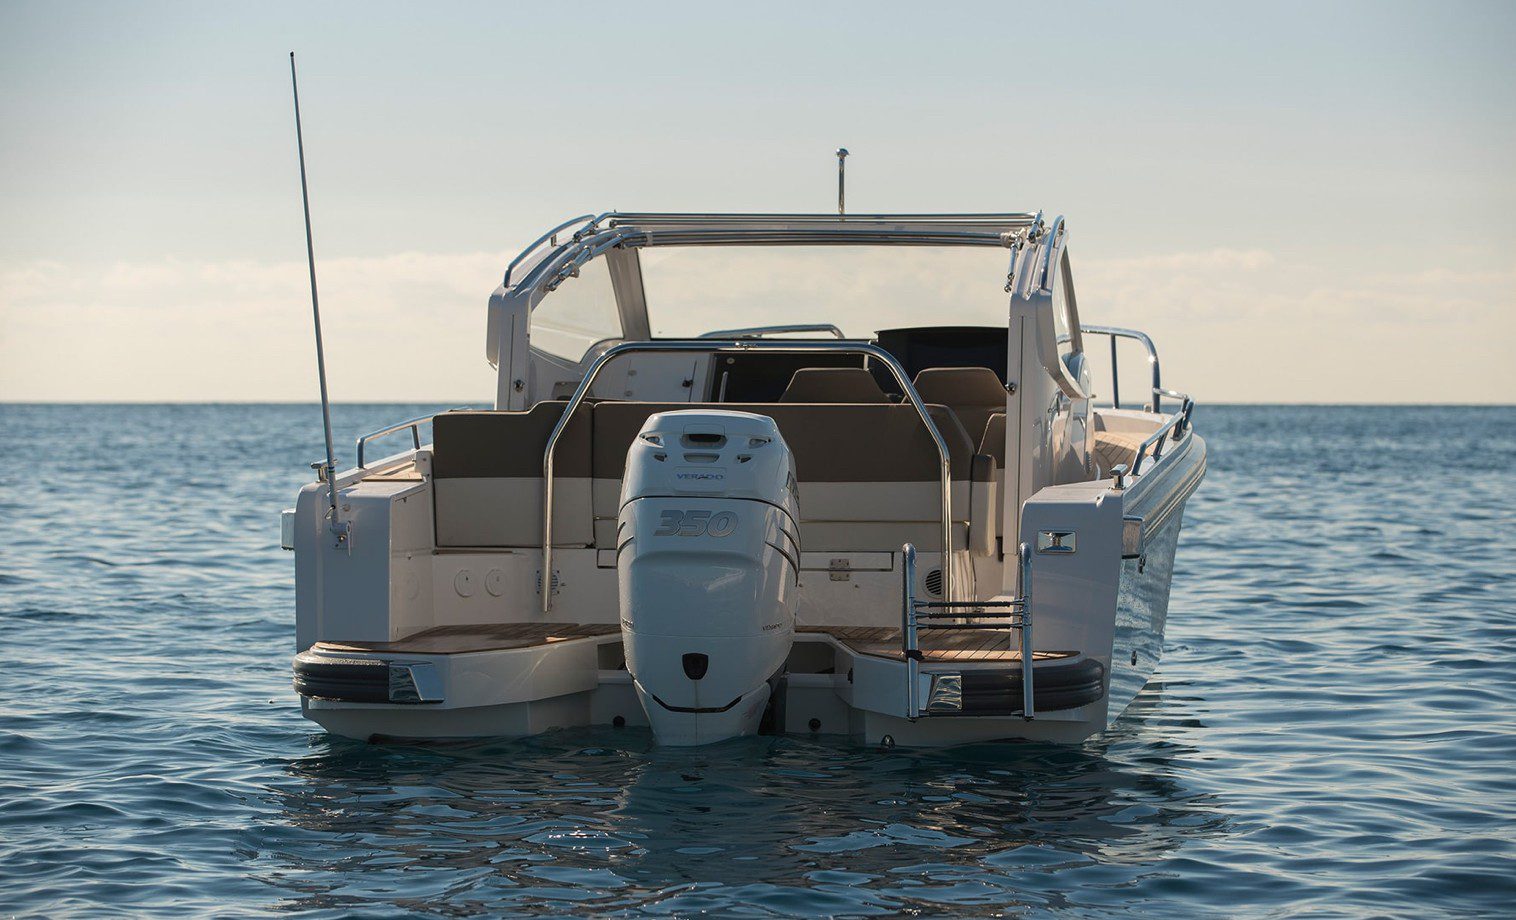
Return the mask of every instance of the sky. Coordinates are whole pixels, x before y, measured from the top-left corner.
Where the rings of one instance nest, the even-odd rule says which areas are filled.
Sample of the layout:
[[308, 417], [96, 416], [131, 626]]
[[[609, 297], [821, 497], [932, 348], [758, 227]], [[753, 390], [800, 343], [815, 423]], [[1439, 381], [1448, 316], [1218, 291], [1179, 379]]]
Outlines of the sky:
[[[484, 352], [485, 304], [511, 256], [545, 229], [571, 214], [607, 210], [828, 210], [835, 205], [835, 147], [847, 145], [850, 211], [1037, 210], [1066, 215], [1082, 320], [1144, 329], [1158, 341], [1166, 381], [1206, 402], [1516, 402], [1516, 4], [1490, 2], [1209, 4], [725, 4], [39, 3], [0, 0], [0, 401], [308, 401], [317, 397], [287, 54], [297, 51], [331, 392], [335, 400], [489, 403], [495, 386]], [[710, 328], [746, 325], [742, 316], [711, 315]]]

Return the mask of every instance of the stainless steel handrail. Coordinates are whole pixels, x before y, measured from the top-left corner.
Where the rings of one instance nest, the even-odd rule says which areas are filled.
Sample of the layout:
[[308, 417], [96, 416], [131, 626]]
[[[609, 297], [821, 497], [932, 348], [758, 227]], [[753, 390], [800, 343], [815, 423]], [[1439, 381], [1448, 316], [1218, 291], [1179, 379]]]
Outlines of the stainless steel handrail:
[[906, 718], [913, 720], [917, 717], [918, 663], [920, 656], [917, 638], [915, 615], [914, 588], [916, 565], [916, 552], [913, 544], [907, 543], [902, 546], [902, 656], [905, 664], [907, 688], [906, 699]]
[[432, 421], [433, 415], [426, 415], [395, 424], [386, 428], [366, 434], [358, 438], [356, 442], [357, 462], [357, 469], [365, 469], [365, 449], [368, 442], [387, 435], [399, 432], [408, 428], [412, 431], [414, 448], [419, 449], [421, 445], [419, 433], [419, 425]]
[[1157, 388], [1155, 392], [1155, 398], [1158, 393], [1181, 400], [1181, 408], [1164, 421], [1139, 447], [1133, 461], [1130, 475], [1135, 477], [1141, 473], [1144, 460], [1150, 457], [1155, 464], [1161, 458], [1164, 447], [1168, 440], [1180, 441], [1191, 429], [1191, 417], [1195, 403], [1191, 397], [1181, 392]]
[[1066, 229], [1063, 215], [1061, 215], [1054, 218], [1040, 235], [1039, 240], [1043, 245], [1041, 273], [1041, 289], [1050, 293], [1055, 282], [1055, 275], [1060, 269], [1059, 260], [1066, 242]]
[[850, 218], [839, 226], [803, 225], [787, 228], [700, 227], [664, 229], [624, 225], [619, 229], [626, 233], [626, 246], [634, 247], [721, 245], [864, 245], [893, 244], [906, 245], [1007, 247], [1009, 233], [990, 230], [961, 230], [900, 226], [854, 226], [854, 219]]
[[1032, 553], [1028, 544], [1020, 543], [1018, 550], [1022, 601], [1020, 634], [1023, 672], [1023, 716], [1028, 720], [1035, 718], [1034, 670], [1035, 656], [1033, 637], [1033, 614], [1031, 569]]
[[612, 212], [605, 215], [610, 227], [632, 224], [655, 227], [659, 225], [824, 224], [881, 222], [910, 224], [921, 223], [956, 225], [976, 225], [999, 224], [1009, 226], [1030, 226], [1040, 212], [926, 213], [885, 213], [847, 214], [845, 219], [834, 213], [778, 213], [768, 212], [726, 213], [704, 212], [687, 213], [665, 212]]
[[1182, 425], [1187, 428], [1190, 422], [1190, 418], [1194, 407], [1194, 400], [1189, 394], [1179, 391], [1155, 386], [1154, 390], [1155, 398], [1164, 397], [1179, 400], [1181, 404], [1180, 412], [1183, 416]]
[[[628, 241], [632, 234], [625, 230], [609, 230], [600, 232], [578, 241], [581, 247], [555, 266], [551, 277], [542, 282], [546, 291], [556, 290], [567, 278], [579, 276], [582, 267], [603, 253]], [[539, 272], [535, 271], [527, 277], [531, 280], [538, 278]], [[543, 266], [554, 263], [552, 259], [544, 260]]]
[[[574, 243], [562, 245], [553, 256], [543, 259], [515, 286], [525, 288], [546, 282], [549, 291], [577, 272], [581, 265], [613, 247], [639, 248], [657, 246], [742, 245], [841, 245], [1016, 246], [1016, 235], [985, 224], [964, 223], [960, 226], [946, 221], [934, 226], [927, 222], [913, 227], [905, 220], [870, 225], [866, 216], [839, 222], [834, 215], [826, 221], [799, 219], [791, 227], [771, 226], [715, 221], [706, 226], [694, 221], [687, 226], [672, 225], [665, 229], [652, 222], [644, 225], [608, 220], [608, 229], [596, 230], [600, 223], [617, 215], [598, 215], [576, 233]], [[517, 260], [524, 260], [537, 246], [533, 246]]]
[[[1025, 542], [1018, 546], [1018, 560], [1021, 588], [1021, 596], [1003, 601], [963, 601], [917, 602], [914, 597], [916, 551], [912, 543], [902, 545], [902, 652], [906, 673], [906, 717], [913, 721], [922, 715], [918, 703], [920, 663], [923, 659], [918, 638], [919, 629], [1014, 629], [1018, 631], [1022, 666], [1023, 718], [1029, 721], [1035, 718], [1034, 667], [1035, 660], [1032, 611], [1031, 550]], [[924, 619], [984, 620], [1004, 620], [1004, 623], [983, 623], [923, 624], [918, 621]]]
[[822, 324], [787, 324], [719, 330], [703, 333], [697, 338], [704, 339], [737, 339], [756, 338], [770, 334], [802, 332], [827, 332], [840, 340], [848, 338], [836, 324]]
[[540, 261], [516, 286], [527, 287], [540, 283], [551, 265], [554, 277], [547, 281], [549, 291], [576, 272], [579, 266], [613, 246], [638, 247], [678, 245], [840, 245], [885, 244], [940, 246], [964, 245], [1017, 247], [1026, 242], [1029, 229], [1040, 241], [1043, 226], [1041, 213], [923, 214], [871, 214], [842, 217], [822, 214], [603, 213], [596, 215], [581, 215], [559, 224], [524, 249], [507, 267], [503, 284], [511, 286], [516, 268], [558, 233], [580, 222], [572, 241]]
[[1156, 346], [1148, 335], [1138, 330], [1120, 327], [1100, 325], [1080, 324], [1081, 333], [1110, 336], [1111, 345], [1113, 400], [1113, 408], [1120, 409], [1119, 392], [1119, 378], [1116, 345], [1117, 338], [1129, 338], [1140, 342], [1146, 350], [1151, 368], [1151, 390], [1152, 400], [1144, 406], [1144, 411], [1160, 412], [1159, 399], [1162, 394], [1160, 367]]
[[508, 264], [504, 274], [503, 285], [509, 287], [512, 274], [515, 268], [533, 253], [544, 243], [555, 237], [559, 233], [571, 226], [594, 220], [596, 215], [590, 214], [584, 214], [566, 220], [545, 233], [524, 249]]
[[863, 342], [806, 340], [707, 340], [696, 339], [627, 342], [610, 348], [594, 361], [570, 398], [548, 439], [543, 456], [544, 499], [543, 503], [542, 588], [542, 611], [551, 610], [554, 458], [556, 447], [572, 415], [588, 394], [595, 379], [606, 365], [620, 355], [632, 352], [683, 352], [768, 351], [780, 353], [851, 353], [873, 358], [890, 371], [908, 402], [914, 407], [936, 446], [940, 461], [942, 570], [944, 598], [953, 598], [951, 487], [951, 456], [946, 443], [907, 374], [893, 355], [878, 346]]
[[[413, 435], [413, 448], [419, 450], [421, 446], [419, 434], [419, 426], [432, 421], [437, 413], [433, 413], [404, 421], [380, 430], [366, 434], [358, 438], [356, 443], [357, 461], [356, 469], [362, 471], [365, 467], [365, 447], [369, 441], [410, 428]], [[467, 410], [468, 405], [445, 410], [451, 412]]]

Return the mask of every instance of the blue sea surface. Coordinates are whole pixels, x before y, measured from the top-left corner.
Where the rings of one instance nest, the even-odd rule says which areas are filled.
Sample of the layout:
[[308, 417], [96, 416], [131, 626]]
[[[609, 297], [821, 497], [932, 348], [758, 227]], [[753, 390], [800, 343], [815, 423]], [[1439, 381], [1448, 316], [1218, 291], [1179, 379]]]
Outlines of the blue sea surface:
[[[657, 749], [644, 729], [569, 729], [526, 740], [434, 745], [371, 745], [330, 737], [302, 718], [289, 680], [293, 643], [293, 557], [278, 547], [278, 521], [320, 453], [319, 411], [311, 406], [0, 406], [6, 448], [0, 474], [0, 915], [244, 915], [274, 911], [332, 917], [491, 914], [793, 916], [919, 914], [1129, 916], [1512, 916], [1516, 897], [1516, 408], [1200, 407], [1195, 425], [1210, 444], [1211, 472], [1188, 508], [1178, 554], [1165, 655], [1157, 675], [1114, 730], [1077, 748], [1006, 742], [935, 751], [888, 751], [829, 738], [762, 737], [699, 749]], [[339, 406], [335, 422], [350, 461], [352, 434], [443, 406]]]

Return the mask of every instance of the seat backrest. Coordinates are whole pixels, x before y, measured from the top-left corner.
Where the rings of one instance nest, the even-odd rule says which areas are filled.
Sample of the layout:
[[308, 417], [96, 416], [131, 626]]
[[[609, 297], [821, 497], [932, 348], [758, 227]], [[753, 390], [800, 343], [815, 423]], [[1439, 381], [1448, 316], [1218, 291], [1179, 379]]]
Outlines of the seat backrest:
[[924, 369], [917, 374], [913, 384], [923, 401], [948, 406], [957, 414], [964, 427], [976, 444], [981, 442], [991, 415], [1005, 412], [1007, 403], [1007, 391], [994, 371], [983, 367], [944, 367]]
[[[543, 455], [548, 438], [567, 404], [549, 400], [524, 411], [472, 411], [443, 413], [433, 418], [433, 482], [437, 546], [442, 547], [540, 547], [542, 529]], [[555, 450], [554, 545], [583, 546], [594, 542], [590, 490], [593, 407], [585, 403], [577, 409]]]
[[[906, 404], [723, 403], [704, 407], [752, 412], [774, 418], [795, 459], [800, 499], [802, 546], [807, 552], [847, 551], [897, 552], [904, 541], [924, 546], [939, 544], [941, 457], [914, 407]], [[593, 461], [593, 506], [598, 546], [614, 548], [620, 486], [629, 447], [648, 417], [654, 413], [697, 407], [690, 404], [605, 402], [595, 405]], [[961, 544], [970, 507], [973, 444], [949, 408], [932, 405], [927, 409], [945, 442], [950, 456], [956, 539]]]
[[[566, 405], [565, 401], [543, 401], [524, 411], [458, 411], [439, 414], [433, 418], [433, 476], [438, 479], [457, 478], [540, 478], [547, 439], [559, 420]], [[562, 436], [555, 452], [555, 476], [589, 477], [592, 413], [590, 405], [581, 405]]]
[[1005, 468], [1006, 416], [1005, 412], [998, 412], [991, 415], [985, 427], [983, 435], [978, 447], [978, 453], [994, 457], [999, 469]]
[[[913, 407], [905, 404], [746, 404], [724, 403], [707, 407], [750, 412], [773, 417], [795, 458], [797, 479], [803, 484], [821, 482], [894, 482], [937, 481], [940, 476], [940, 458], [930, 436]], [[695, 408], [700, 404], [675, 403], [601, 402], [594, 407], [593, 475], [597, 479], [621, 479], [629, 446], [648, 417], [658, 412]], [[928, 406], [928, 411], [949, 449], [953, 479], [969, 479], [974, 444], [951, 411], [941, 406]]]
[[794, 373], [780, 401], [784, 403], [890, 403], [889, 399], [868, 370], [854, 367], [832, 368], [801, 368]]

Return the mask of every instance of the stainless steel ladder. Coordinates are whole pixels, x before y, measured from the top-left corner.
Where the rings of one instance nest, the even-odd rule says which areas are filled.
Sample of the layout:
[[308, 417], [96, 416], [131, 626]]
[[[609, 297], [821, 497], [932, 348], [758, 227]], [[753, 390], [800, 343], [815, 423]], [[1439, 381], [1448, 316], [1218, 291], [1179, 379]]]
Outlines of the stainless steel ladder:
[[[1031, 551], [1025, 542], [1018, 547], [1021, 595], [1007, 600], [963, 601], [948, 599], [937, 601], [917, 600], [914, 595], [917, 550], [912, 543], [902, 545], [902, 650], [906, 674], [906, 715], [909, 720], [934, 716], [962, 716], [961, 699], [962, 676], [944, 672], [928, 670], [934, 677], [928, 705], [923, 709], [918, 699], [923, 656], [918, 640], [919, 630], [1017, 630], [1019, 634], [1022, 675], [1022, 719], [1035, 719], [1033, 664], [1034, 655], [1031, 592]], [[955, 691], [959, 694], [959, 706], [952, 707], [950, 698]], [[944, 565], [952, 564], [945, 555]], [[934, 708], [938, 701], [945, 705]]]

